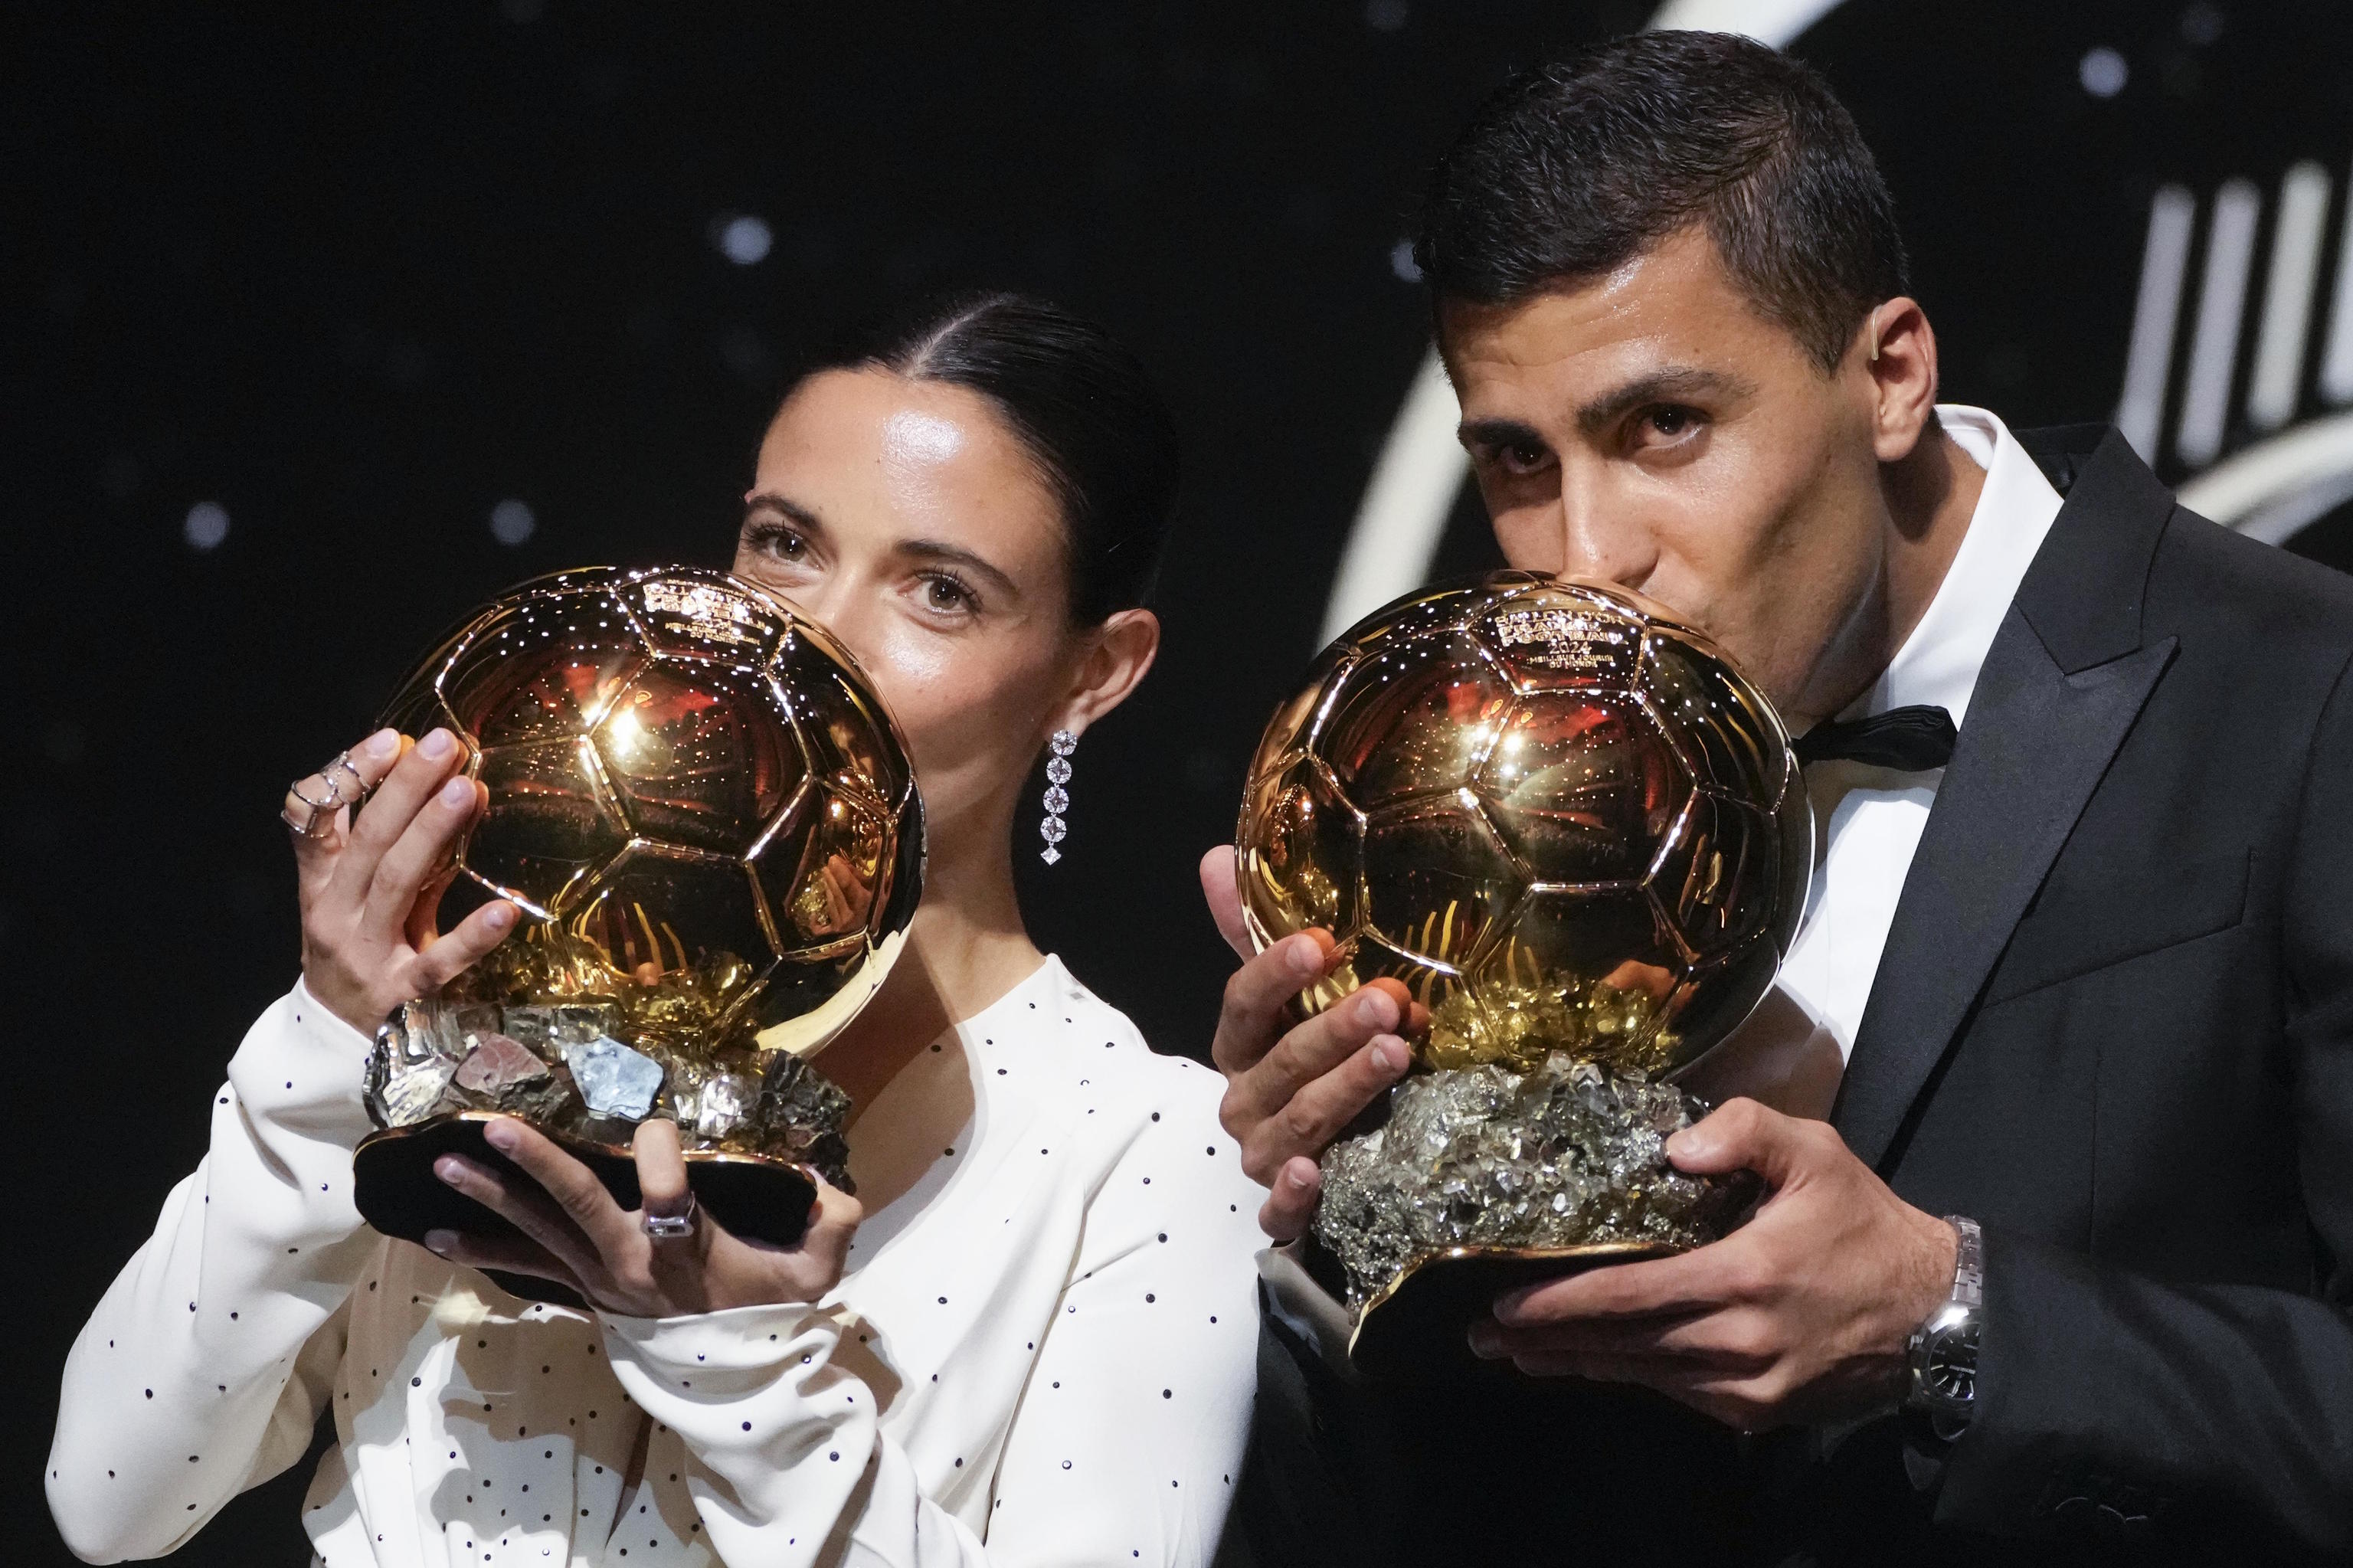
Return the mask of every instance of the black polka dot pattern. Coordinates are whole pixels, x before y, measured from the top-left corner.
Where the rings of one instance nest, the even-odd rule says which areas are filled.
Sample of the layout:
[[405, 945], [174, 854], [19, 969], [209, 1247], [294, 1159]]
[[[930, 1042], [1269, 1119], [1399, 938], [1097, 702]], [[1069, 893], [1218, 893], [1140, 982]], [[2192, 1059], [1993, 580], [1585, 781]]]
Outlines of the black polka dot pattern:
[[[976, 1097], [972, 1125], [921, 1143], [915, 1197], [870, 1214], [842, 1284], [823, 1312], [781, 1308], [642, 1323], [520, 1300], [414, 1246], [353, 1233], [346, 1162], [294, 1163], [290, 1216], [243, 1261], [204, 1256], [200, 1233], [142, 1258], [204, 1262], [158, 1284], [176, 1328], [111, 1317], [68, 1380], [94, 1412], [127, 1396], [141, 1416], [60, 1431], [54, 1493], [131, 1519], [121, 1555], [152, 1555], [233, 1494], [253, 1458], [201, 1441], [290, 1374], [328, 1311], [343, 1311], [343, 1360], [301, 1374], [327, 1378], [345, 1474], [406, 1464], [410, 1483], [312, 1504], [363, 1542], [430, 1537], [460, 1560], [565, 1563], [579, 1556], [660, 1563], [758, 1560], [834, 1533], [843, 1499], [908, 1495], [859, 1480], [900, 1466], [927, 1499], [913, 1514], [861, 1523], [860, 1539], [911, 1543], [933, 1510], [1019, 1551], [1084, 1560], [1163, 1558], [1216, 1536], [1248, 1412], [1254, 1336], [1218, 1325], [1252, 1320], [1258, 1237], [1216, 1118], [1217, 1079], [1145, 1048], [1126, 1024], [1050, 962], [960, 1034]], [[325, 1065], [330, 1046], [357, 1059], [356, 1037], [338, 1023], [269, 1038], [267, 1019], [230, 1075], [248, 1091], [237, 1116], [218, 1118], [204, 1192], [251, 1215], [268, 1170], [250, 1129], [354, 1092], [355, 1065], [340, 1080]], [[1157, 1521], [1143, 1538], [1069, 1540], [1056, 1534], [1103, 1517]], [[696, 1489], [698, 1454], [757, 1456], [715, 1492]], [[1069, 1487], [1128, 1499], [1132, 1508], [1071, 1510]], [[157, 1444], [182, 1478], [174, 1497], [152, 1490]], [[697, 1499], [749, 1489], [706, 1529]], [[879, 1410], [867, 1380], [882, 1373], [892, 1395]], [[981, 1454], [956, 1451], [975, 1430], [993, 1433]], [[420, 1511], [389, 1535], [384, 1510]], [[216, 1342], [222, 1375], [198, 1354]], [[164, 1225], [201, 1224], [182, 1208]]]

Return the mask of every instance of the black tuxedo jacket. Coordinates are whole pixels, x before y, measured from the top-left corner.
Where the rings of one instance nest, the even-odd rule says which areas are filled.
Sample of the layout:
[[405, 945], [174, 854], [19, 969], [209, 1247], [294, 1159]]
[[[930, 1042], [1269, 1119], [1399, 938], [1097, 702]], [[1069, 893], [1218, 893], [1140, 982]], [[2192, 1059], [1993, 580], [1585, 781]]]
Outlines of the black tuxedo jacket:
[[1350, 1388], [1272, 1324], [1262, 1354], [1260, 1423], [1236, 1515], [1234, 1558], [1248, 1561], [2049, 1561], [2253, 1550], [2353, 1556], [2353, 579], [2233, 535], [2182, 510], [2114, 432], [2095, 428], [2021, 436], [2066, 500], [1993, 642], [1904, 889], [1832, 1117], [1848, 1145], [1912, 1204], [1983, 1224], [1987, 1288], [1976, 1418], [1949, 1447], [1897, 1415], [1848, 1432], [1743, 1440], [1649, 1399], [1577, 1384], [1502, 1381], [1466, 1392]]

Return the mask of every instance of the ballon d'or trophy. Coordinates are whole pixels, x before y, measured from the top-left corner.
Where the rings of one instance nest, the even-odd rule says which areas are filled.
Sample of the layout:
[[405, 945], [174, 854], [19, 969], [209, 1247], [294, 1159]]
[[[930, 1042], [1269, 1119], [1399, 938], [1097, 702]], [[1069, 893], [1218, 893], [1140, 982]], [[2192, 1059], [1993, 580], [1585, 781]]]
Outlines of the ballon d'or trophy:
[[378, 1128], [355, 1151], [356, 1206], [379, 1233], [416, 1240], [432, 1227], [499, 1234], [506, 1224], [434, 1178], [433, 1160], [449, 1151], [512, 1171], [480, 1135], [492, 1115], [522, 1118], [590, 1166], [627, 1208], [638, 1202], [630, 1140], [640, 1120], [661, 1116], [678, 1124], [696, 1201], [736, 1234], [788, 1245], [804, 1231], [819, 1176], [847, 1190], [846, 1097], [808, 1064], [879, 987], [902, 948], [923, 880], [923, 814], [901, 736], [850, 654], [820, 628], [749, 583], [704, 568], [561, 572], [521, 585], [474, 614], [421, 663], [387, 708], [384, 721], [413, 737], [442, 726], [458, 736], [489, 803], [456, 854], [444, 924], [492, 897], [513, 901], [524, 916], [507, 941], [439, 992], [405, 1004], [381, 1027], [366, 1071], [364, 1102]]
[[1409, 1003], [1416, 1058], [1409, 1075], [1326, 1151], [1306, 1271], [1349, 1313], [1348, 1359], [1367, 1374], [1441, 1374], [1466, 1361], [1464, 1329], [1504, 1288], [1588, 1266], [1685, 1250], [1722, 1236], [1755, 1202], [1756, 1180], [1687, 1177], [1664, 1159], [1664, 1139], [1707, 1109], [1674, 1076], [1734, 1030], [1765, 995], [1799, 927], [1811, 870], [1812, 815], [1782, 721], [1707, 639], [1657, 605], [1614, 587], [1504, 571], [1400, 599], [1345, 632], [1270, 723], [1252, 764], [1238, 830], [1238, 872], [1246, 922], [1259, 948], [1313, 927], [1336, 939], [1333, 969], [1299, 1001], [1310, 1014], [1377, 980]]

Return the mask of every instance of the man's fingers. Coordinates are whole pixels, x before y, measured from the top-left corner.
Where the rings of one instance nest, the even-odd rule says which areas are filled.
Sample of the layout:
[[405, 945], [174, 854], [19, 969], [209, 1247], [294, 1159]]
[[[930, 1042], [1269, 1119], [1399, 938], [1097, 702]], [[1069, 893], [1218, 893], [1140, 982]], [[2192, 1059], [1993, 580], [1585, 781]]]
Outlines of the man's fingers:
[[600, 1262], [595, 1247], [543, 1193], [528, 1191], [498, 1172], [461, 1156], [447, 1155], [435, 1161], [435, 1175], [449, 1186], [514, 1225], [528, 1240], [557, 1260], [573, 1276], [586, 1278], [599, 1272]]
[[1744, 1169], [1755, 1171], [1776, 1192], [1809, 1170], [1851, 1157], [1836, 1132], [1825, 1123], [1789, 1117], [1746, 1097], [1728, 1100], [1702, 1120], [1675, 1133], [1666, 1142], [1666, 1153], [1678, 1169], [1694, 1175], [1719, 1175]]
[[460, 1266], [499, 1271], [552, 1280], [581, 1292], [579, 1278], [553, 1254], [534, 1242], [521, 1238], [478, 1237], [449, 1230], [428, 1231], [423, 1239], [424, 1245], [438, 1255]]
[[381, 855], [364, 896], [362, 917], [364, 928], [389, 943], [405, 940], [410, 933], [411, 916], [426, 887], [441, 875], [452, 858], [457, 839], [470, 826], [483, 803], [484, 787], [461, 774], [449, 777], [421, 807], [392, 845]]
[[[1380, 1033], [1340, 1061], [1335, 1066], [1299, 1086], [1272, 1113], [1263, 1117], [1243, 1139], [1245, 1171], [1263, 1181], [1293, 1158], [1315, 1156], [1407, 1072], [1411, 1057], [1402, 1038]], [[1267, 1074], [1276, 1067], [1276, 1056], [1271, 1056], [1257, 1071]]]
[[1704, 1367], [1712, 1376], [1751, 1376], [1777, 1361], [1784, 1347], [1775, 1342], [1772, 1318], [1758, 1308], [1734, 1308], [1623, 1319], [1592, 1319], [1564, 1325], [1514, 1328], [1490, 1318], [1473, 1323], [1473, 1347], [1491, 1359], [1546, 1355], [1578, 1359], [1590, 1363], [1677, 1368], [1688, 1372]]
[[462, 764], [464, 753], [456, 736], [445, 728], [437, 728], [401, 754], [365, 806], [353, 819], [344, 852], [338, 856], [332, 885], [337, 894], [357, 906], [374, 882], [378, 863], [416, 818], [421, 807]]
[[1250, 1068], [1273, 1047], [1287, 1021], [1286, 1009], [1291, 1001], [1322, 976], [1333, 949], [1329, 933], [1312, 928], [1285, 938], [1242, 964], [1228, 980], [1212, 1051], [1213, 1063], [1229, 1077]]
[[1395, 995], [1396, 981], [1375, 980], [1316, 1015], [1289, 1029], [1259, 1061], [1244, 1069], [1229, 1072], [1229, 1086], [1223, 1110], [1229, 1129], [1240, 1136], [1261, 1119], [1280, 1115], [1305, 1087], [1338, 1069], [1378, 1036], [1396, 1033], [1407, 1012]]
[[484, 1139], [535, 1181], [607, 1265], [617, 1268], [631, 1257], [633, 1245], [643, 1237], [635, 1221], [623, 1212], [593, 1171], [535, 1128], [514, 1118], [500, 1117], [486, 1124]]
[[1300, 1156], [1286, 1162], [1270, 1185], [1268, 1197], [1258, 1217], [1262, 1232], [1278, 1244], [1293, 1240], [1304, 1234], [1312, 1221], [1320, 1193], [1321, 1171], [1314, 1160]]
[[1219, 845], [1208, 852], [1199, 863], [1199, 875], [1206, 901], [1219, 932], [1238, 956], [1247, 960], [1253, 956], [1253, 945], [1244, 920], [1237, 875], [1236, 853], [1231, 845]]
[[1546, 1283], [1505, 1293], [1494, 1302], [1495, 1318], [1508, 1327], [1536, 1327], [1613, 1319], [1648, 1319], [1708, 1311], [1753, 1294], [1758, 1267], [1753, 1245], [1737, 1232], [1733, 1236], [1688, 1252], [1662, 1258], [1605, 1266]]

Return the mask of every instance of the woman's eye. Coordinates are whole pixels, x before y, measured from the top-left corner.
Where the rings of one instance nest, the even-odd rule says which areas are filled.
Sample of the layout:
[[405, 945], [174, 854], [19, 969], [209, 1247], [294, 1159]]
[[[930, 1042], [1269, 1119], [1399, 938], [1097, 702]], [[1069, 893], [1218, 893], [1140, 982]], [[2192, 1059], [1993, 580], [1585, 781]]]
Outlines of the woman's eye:
[[744, 532], [745, 544], [755, 554], [786, 564], [799, 564], [808, 556], [808, 542], [797, 532], [778, 523], [755, 521], [746, 524]]
[[966, 610], [974, 605], [972, 596], [963, 584], [952, 577], [932, 577], [925, 580], [924, 598], [927, 608], [943, 611]]

